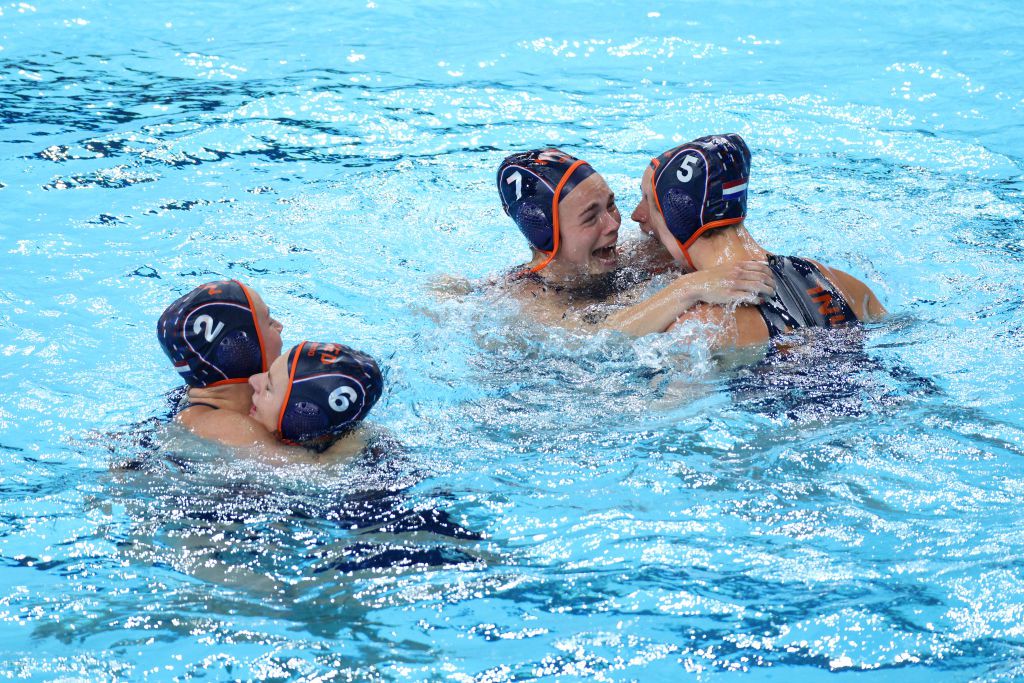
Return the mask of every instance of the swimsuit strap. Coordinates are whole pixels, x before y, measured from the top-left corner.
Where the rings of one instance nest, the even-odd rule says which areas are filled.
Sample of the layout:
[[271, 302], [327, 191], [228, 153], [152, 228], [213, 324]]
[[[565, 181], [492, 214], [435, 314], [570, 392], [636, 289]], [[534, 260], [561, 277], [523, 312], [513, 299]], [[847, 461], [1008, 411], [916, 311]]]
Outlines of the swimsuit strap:
[[180, 409], [179, 413], [191, 408], [201, 406], [207, 407], [211, 408], [215, 410], [219, 410], [219, 407], [208, 403], [202, 402], [190, 402]]
[[768, 264], [774, 274], [776, 293], [772, 298], [757, 306], [772, 338], [783, 335], [795, 329], [810, 327], [838, 327], [858, 320], [851, 307], [837, 287], [827, 279], [813, 262], [803, 258], [769, 255]]

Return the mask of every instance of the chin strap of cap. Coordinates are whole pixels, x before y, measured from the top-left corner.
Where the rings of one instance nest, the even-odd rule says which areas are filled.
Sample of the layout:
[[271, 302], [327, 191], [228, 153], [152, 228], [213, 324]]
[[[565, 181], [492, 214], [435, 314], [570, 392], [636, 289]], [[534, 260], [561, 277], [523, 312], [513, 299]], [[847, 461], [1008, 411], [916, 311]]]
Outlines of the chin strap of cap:
[[[658, 211], [664, 220], [664, 212], [661, 206], [656, 187], [656, 172], [661, 163], [656, 157], [651, 160], [651, 168], [655, 171], [651, 173], [650, 188], [651, 195], [654, 199]], [[692, 241], [685, 245], [673, 235], [673, 237], [679, 246], [691, 270], [697, 270], [692, 261], [688, 253], [688, 246]]]
[[285, 414], [288, 408], [295, 377], [302, 349], [308, 343], [304, 341], [297, 346], [293, 348], [289, 355], [287, 363], [288, 367], [288, 377], [287, 386], [280, 410], [277, 422], [277, 433], [285, 444], [296, 445], [295, 442], [288, 440], [283, 437], [283, 431], [282, 427]]
[[552, 199], [553, 244], [550, 252], [541, 252], [547, 255], [546, 259], [538, 265], [531, 268], [524, 269], [523, 274], [530, 273], [537, 273], [548, 265], [554, 258], [558, 251], [560, 243], [560, 226], [559, 203], [563, 188], [577, 168], [588, 163], [583, 160], [576, 160], [565, 172], [555, 188]]

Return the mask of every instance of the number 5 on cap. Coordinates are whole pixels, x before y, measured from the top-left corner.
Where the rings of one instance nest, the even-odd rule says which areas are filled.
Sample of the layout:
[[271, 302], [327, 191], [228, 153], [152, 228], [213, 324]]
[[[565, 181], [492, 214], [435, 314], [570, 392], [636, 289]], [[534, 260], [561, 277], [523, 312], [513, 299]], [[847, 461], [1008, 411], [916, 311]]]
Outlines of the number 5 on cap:
[[677, 177], [680, 182], [687, 183], [692, 179], [694, 171], [694, 166], [700, 158], [696, 156], [686, 156], [681, 163], [681, 167], [676, 172]]

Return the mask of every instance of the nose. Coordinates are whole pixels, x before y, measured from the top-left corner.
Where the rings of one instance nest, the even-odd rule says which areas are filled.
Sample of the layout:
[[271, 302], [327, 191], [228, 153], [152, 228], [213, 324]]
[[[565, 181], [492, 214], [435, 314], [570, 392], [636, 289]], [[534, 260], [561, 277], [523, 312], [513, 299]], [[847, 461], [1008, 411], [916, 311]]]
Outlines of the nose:
[[259, 373], [251, 376], [248, 380], [250, 386], [254, 392], [259, 392], [262, 383], [265, 379], [266, 373]]
[[647, 220], [647, 215], [645, 203], [642, 199], [634, 209], [630, 216], [632, 220], [643, 225]]
[[271, 328], [275, 330], [279, 333], [283, 331], [283, 324], [276, 319], [271, 319]]
[[617, 207], [613, 205], [613, 207], [608, 211], [604, 212], [602, 223], [602, 232], [605, 233], [616, 232], [619, 228], [621, 224], [621, 215]]

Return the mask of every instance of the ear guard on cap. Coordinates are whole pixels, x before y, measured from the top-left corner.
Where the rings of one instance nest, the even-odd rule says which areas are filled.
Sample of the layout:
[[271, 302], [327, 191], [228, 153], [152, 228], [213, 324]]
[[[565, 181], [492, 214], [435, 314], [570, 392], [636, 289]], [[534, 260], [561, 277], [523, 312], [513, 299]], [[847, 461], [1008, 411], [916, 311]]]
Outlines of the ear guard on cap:
[[558, 203], [581, 182], [594, 173], [589, 164], [553, 148], [548, 148], [510, 155], [500, 165], [497, 176], [497, 184], [505, 213], [513, 218], [520, 230], [532, 246], [548, 256], [546, 260], [531, 271], [538, 272], [553, 259], [560, 245]]
[[553, 223], [549, 209], [533, 201], [521, 201], [513, 218], [519, 228], [531, 245], [542, 251], [552, 251], [554, 238], [553, 231]]
[[165, 310], [157, 323], [157, 336], [163, 350], [190, 387], [204, 387], [246, 382], [249, 376], [266, 370], [264, 346], [251, 294], [246, 286], [234, 280], [206, 283], [178, 299]]
[[353, 427], [361, 421], [380, 398], [383, 387], [383, 377], [377, 364], [370, 356], [340, 344], [327, 344], [306, 341], [293, 348], [288, 355], [289, 386], [278, 419], [278, 431], [284, 441], [306, 445], [331, 436], [336, 436]]
[[739, 134], [706, 136], [667, 151], [651, 161], [652, 174], [651, 191], [669, 230], [677, 240], [687, 261], [693, 267], [688, 252], [689, 247], [707, 230], [740, 223], [746, 217], [747, 189], [751, 157], [749, 149]]

